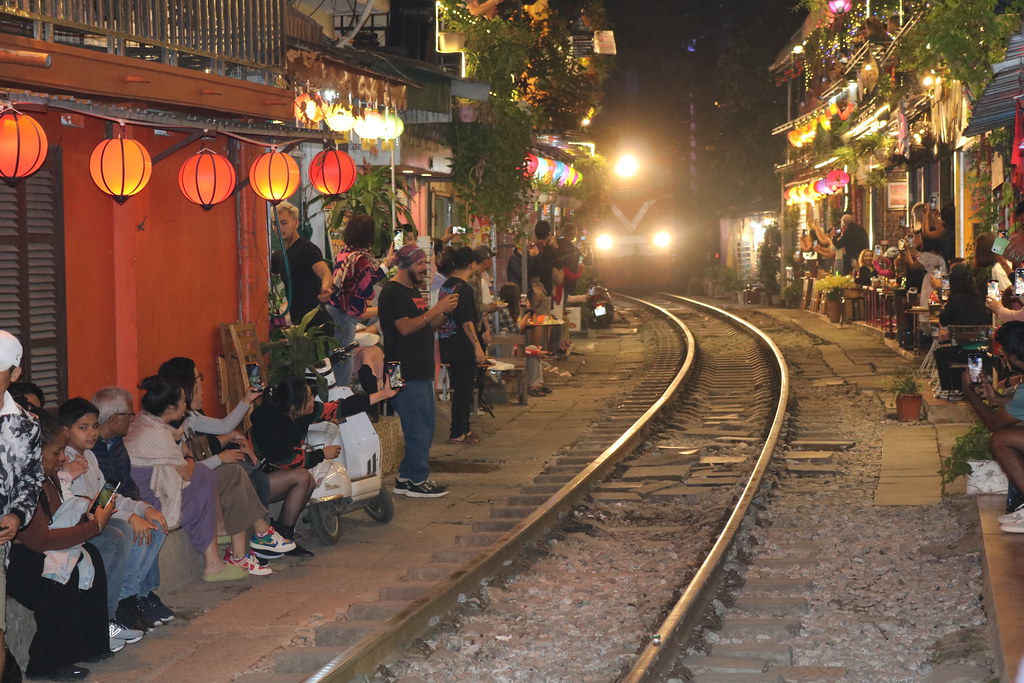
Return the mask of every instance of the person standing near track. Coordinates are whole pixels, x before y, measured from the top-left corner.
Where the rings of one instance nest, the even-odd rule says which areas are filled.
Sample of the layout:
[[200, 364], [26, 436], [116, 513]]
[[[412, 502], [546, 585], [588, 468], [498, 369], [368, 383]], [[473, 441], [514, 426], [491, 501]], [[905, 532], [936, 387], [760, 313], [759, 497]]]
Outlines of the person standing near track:
[[378, 313], [384, 339], [385, 363], [399, 362], [405, 385], [390, 402], [399, 415], [405, 442], [405, 449], [394, 488], [394, 494], [415, 497], [437, 498], [448, 494], [448, 489], [429, 479], [429, 455], [435, 429], [434, 350], [434, 332], [458, 304], [460, 294], [450, 294], [430, 307], [421, 290], [427, 270], [426, 253], [416, 245], [406, 245], [396, 254], [397, 274], [383, 286], [378, 299]]

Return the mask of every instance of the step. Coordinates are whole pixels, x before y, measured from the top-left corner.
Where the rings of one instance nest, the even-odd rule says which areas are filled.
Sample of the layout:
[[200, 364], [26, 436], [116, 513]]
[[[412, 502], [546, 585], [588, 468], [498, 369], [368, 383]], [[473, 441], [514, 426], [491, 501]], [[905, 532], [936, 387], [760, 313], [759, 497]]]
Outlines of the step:
[[430, 594], [438, 586], [437, 582], [407, 582], [401, 584], [386, 586], [379, 589], [378, 594], [379, 599], [383, 601], [396, 601], [411, 602], [422, 598]]
[[713, 645], [711, 654], [715, 656], [763, 659], [771, 664], [780, 665], [792, 665], [792, 647], [788, 645], [766, 642], [746, 642], [744, 643], [717, 643]]
[[274, 672], [282, 674], [310, 674], [315, 672], [340, 654], [338, 648], [327, 646], [319, 646], [315, 647], [293, 647], [275, 655]]
[[763, 673], [768, 665], [764, 659], [756, 658], [725, 657], [701, 655], [683, 657], [681, 662], [682, 666], [692, 669], [707, 669], [723, 673]]
[[347, 612], [347, 618], [352, 621], [367, 621], [384, 622], [405, 609], [410, 605], [411, 601], [381, 601], [354, 603], [349, 608]]

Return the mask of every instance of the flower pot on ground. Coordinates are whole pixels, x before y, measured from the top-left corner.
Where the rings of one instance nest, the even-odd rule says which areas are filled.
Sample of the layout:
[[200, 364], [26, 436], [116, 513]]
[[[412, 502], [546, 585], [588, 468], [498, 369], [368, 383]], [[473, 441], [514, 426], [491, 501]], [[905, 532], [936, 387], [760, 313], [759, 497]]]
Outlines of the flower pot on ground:
[[815, 281], [813, 287], [815, 292], [819, 292], [826, 298], [826, 312], [831, 322], [837, 323], [841, 320], [843, 290], [855, 288], [855, 282], [851, 276], [828, 275]]
[[915, 370], [908, 368], [903, 368], [896, 371], [889, 383], [888, 387], [895, 397], [898, 421], [916, 421], [920, 419], [922, 402], [921, 387], [918, 374]]
[[975, 422], [968, 431], [956, 438], [948, 456], [941, 458], [939, 472], [943, 491], [961, 476], [967, 477], [967, 493], [972, 495], [982, 493], [1000, 493], [1006, 491], [1007, 481], [1004, 473], [992, 457], [988, 447], [991, 434], [982, 422]]
[[839, 323], [842, 316], [842, 300], [836, 299], [828, 298], [826, 304], [826, 311], [828, 319], [833, 323]]

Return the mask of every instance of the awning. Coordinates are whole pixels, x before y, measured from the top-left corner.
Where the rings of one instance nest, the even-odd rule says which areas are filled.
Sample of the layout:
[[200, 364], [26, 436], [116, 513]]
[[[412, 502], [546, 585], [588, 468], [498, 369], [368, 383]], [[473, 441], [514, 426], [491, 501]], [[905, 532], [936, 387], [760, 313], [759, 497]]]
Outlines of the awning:
[[979, 99], [975, 103], [969, 123], [963, 134], [964, 137], [973, 137], [992, 130], [1014, 125], [1015, 107], [1018, 97], [1024, 96], [1024, 31], [1011, 35], [1004, 61], [993, 66], [994, 76]]

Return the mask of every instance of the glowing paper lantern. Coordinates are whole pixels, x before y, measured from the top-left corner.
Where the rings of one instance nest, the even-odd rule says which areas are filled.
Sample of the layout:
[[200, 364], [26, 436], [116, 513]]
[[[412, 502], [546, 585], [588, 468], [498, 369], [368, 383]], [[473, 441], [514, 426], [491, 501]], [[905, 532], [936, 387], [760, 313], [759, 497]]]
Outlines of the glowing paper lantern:
[[829, 0], [828, 5], [829, 10], [834, 14], [839, 14], [849, 12], [852, 6], [851, 0]]
[[258, 196], [276, 205], [296, 192], [299, 186], [300, 174], [297, 163], [288, 154], [272, 151], [262, 155], [253, 162], [249, 170], [249, 178], [252, 189]]
[[852, 113], [855, 109], [855, 104], [852, 102], [848, 102], [844, 108], [838, 114], [841, 120], [847, 120]]
[[94, 150], [90, 159], [90, 175], [100, 190], [114, 198], [117, 203], [122, 204], [147, 186], [152, 173], [152, 162], [148, 151], [136, 140], [116, 138], [102, 141]]
[[324, 118], [324, 112], [319, 102], [313, 96], [308, 93], [303, 93], [296, 97], [293, 103], [293, 113], [296, 120], [312, 122], [318, 122]]
[[528, 177], [533, 176], [537, 169], [539, 161], [537, 156], [532, 154], [528, 154], [525, 158], [526, 162], [524, 175]]
[[356, 176], [356, 166], [350, 156], [343, 152], [336, 150], [324, 150], [314, 157], [309, 168], [309, 175], [310, 181], [317, 190], [323, 194], [330, 195], [338, 195], [350, 189], [354, 183]]
[[347, 132], [353, 129], [356, 119], [352, 114], [351, 110], [341, 105], [336, 105], [325, 111], [324, 119], [329, 129], [335, 132]]
[[204, 148], [184, 162], [180, 169], [178, 179], [179, 187], [187, 199], [207, 210], [231, 196], [236, 184], [236, 173], [231, 163], [226, 157]]
[[0, 178], [12, 187], [21, 179], [35, 172], [45, 160], [47, 152], [47, 138], [40, 124], [31, 117], [20, 113], [12, 109], [8, 109], [0, 115]]
[[354, 129], [359, 138], [367, 140], [381, 137], [381, 133], [383, 129], [383, 117], [376, 111], [369, 110], [364, 113], [362, 117], [356, 119], [354, 125]]
[[393, 140], [398, 138], [404, 131], [404, 122], [397, 114], [392, 112], [382, 117], [381, 129], [379, 135], [382, 140]]

